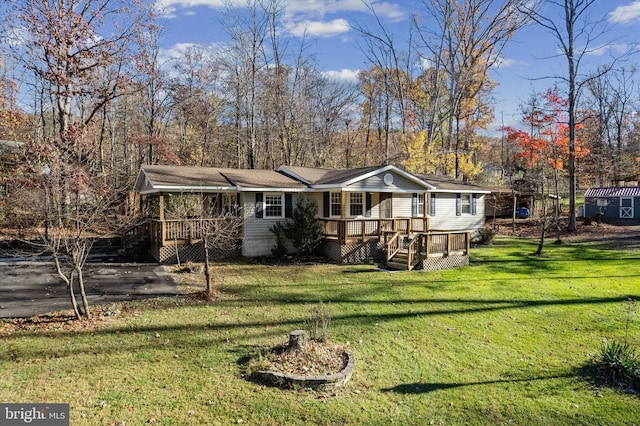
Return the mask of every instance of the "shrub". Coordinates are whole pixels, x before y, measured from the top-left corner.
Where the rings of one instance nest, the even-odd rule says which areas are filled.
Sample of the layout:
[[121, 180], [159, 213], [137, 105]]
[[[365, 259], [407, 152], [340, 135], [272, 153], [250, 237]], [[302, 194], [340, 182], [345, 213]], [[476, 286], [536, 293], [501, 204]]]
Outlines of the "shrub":
[[322, 237], [322, 226], [316, 217], [318, 209], [317, 203], [313, 199], [304, 197], [298, 200], [292, 212], [291, 222], [287, 221], [284, 227], [284, 231], [287, 238], [291, 241], [293, 246], [297, 249], [300, 254], [305, 255], [312, 254], [316, 247], [320, 244]]
[[271, 250], [272, 255], [275, 257], [282, 257], [286, 255], [288, 250], [287, 250], [285, 238], [285, 227], [281, 222], [277, 222], [268, 229], [276, 236], [276, 240], [274, 246]]
[[305, 321], [305, 325], [309, 332], [310, 339], [320, 342], [327, 342], [329, 335], [329, 329], [331, 321], [331, 317], [330, 306], [324, 305], [321, 300], [317, 305], [311, 308], [309, 317], [307, 321]]
[[630, 345], [628, 341], [629, 327], [631, 320], [632, 312], [635, 310], [636, 304], [635, 300], [630, 299], [625, 302], [627, 311], [626, 317], [625, 336], [623, 341], [614, 340], [610, 342], [605, 339], [600, 348], [600, 356], [595, 363], [598, 373], [602, 379], [615, 386], [640, 390], [640, 358], [636, 355], [634, 347]]
[[606, 338], [600, 348], [600, 359], [595, 363], [599, 374], [604, 380], [613, 385], [623, 387], [634, 387], [634, 384], [640, 383], [640, 359], [636, 356], [634, 348], [625, 341], [607, 341]]
[[473, 244], [484, 245], [490, 245], [492, 242], [495, 235], [495, 231], [490, 228], [482, 228], [478, 230], [476, 235], [473, 239]]

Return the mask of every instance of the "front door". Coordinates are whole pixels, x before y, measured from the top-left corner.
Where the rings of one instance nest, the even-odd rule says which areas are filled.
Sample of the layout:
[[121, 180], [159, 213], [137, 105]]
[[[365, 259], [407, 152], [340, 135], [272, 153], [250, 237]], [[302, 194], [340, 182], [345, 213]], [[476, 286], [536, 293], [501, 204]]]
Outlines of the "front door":
[[629, 197], [621, 197], [620, 200], [620, 213], [619, 217], [622, 218], [631, 218], [631, 220], [634, 216], [633, 198]]
[[392, 193], [380, 193], [380, 218], [393, 218], [392, 205]]

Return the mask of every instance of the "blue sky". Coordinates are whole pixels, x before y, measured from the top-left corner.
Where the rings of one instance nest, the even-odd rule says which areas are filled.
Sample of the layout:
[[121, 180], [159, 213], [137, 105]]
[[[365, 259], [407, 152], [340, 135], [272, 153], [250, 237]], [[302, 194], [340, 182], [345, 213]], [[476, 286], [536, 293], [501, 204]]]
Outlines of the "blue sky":
[[[370, 67], [361, 50], [362, 42], [353, 25], [378, 30], [371, 12], [361, 0], [288, 0], [283, 33], [300, 39], [306, 32], [308, 46], [306, 53], [315, 56], [317, 67], [328, 75], [338, 78], [354, 79], [358, 70]], [[566, 73], [566, 59], [558, 54], [558, 43], [547, 31], [538, 26], [529, 26], [517, 33], [505, 51], [501, 66], [492, 72], [492, 77], [499, 85], [494, 93], [495, 103], [496, 127], [503, 121], [508, 125], [518, 121], [518, 105], [524, 101], [535, 91], [544, 91], [555, 83], [552, 77]], [[157, 5], [162, 12], [161, 23], [164, 28], [160, 42], [165, 56], [177, 56], [188, 44], [197, 43], [208, 45], [223, 44], [228, 40], [222, 24], [225, 18], [225, 0], [158, 0]], [[585, 57], [582, 67], [583, 74], [593, 70], [599, 65], [610, 62], [611, 58], [640, 47], [640, 0], [596, 0], [590, 11], [590, 22], [601, 21], [595, 31], [603, 33], [588, 45], [593, 49]], [[412, 14], [421, 12], [422, 1], [408, 0], [370, 0], [372, 7], [400, 48], [405, 45]], [[624, 63], [628, 66], [640, 64], [640, 55], [632, 55]], [[245, 0], [230, 0], [240, 10], [247, 5]]]

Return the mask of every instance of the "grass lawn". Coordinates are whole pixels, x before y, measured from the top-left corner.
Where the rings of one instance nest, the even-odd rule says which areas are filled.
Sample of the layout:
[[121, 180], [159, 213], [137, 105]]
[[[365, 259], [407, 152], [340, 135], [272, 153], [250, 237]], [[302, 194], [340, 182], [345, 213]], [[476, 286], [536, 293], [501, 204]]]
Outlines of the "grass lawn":
[[[315, 265], [275, 266], [256, 264], [220, 264], [214, 269], [220, 297], [214, 302], [197, 301], [185, 297], [109, 306], [112, 315], [92, 328], [75, 331], [67, 324], [14, 330], [5, 322], [0, 349], [0, 402], [70, 402], [72, 425], [148, 424], [173, 425], [246, 424], [397, 424], [401, 425], [454, 424], [587, 425], [640, 424], [640, 396], [610, 389], [590, 381], [584, 368], [605, 338], [625, 338], [629, 298], [640, 299], [640, 252], [607, 249], [593, 244], [547, 245], [541, 258], [532, 257], [537, 241], [499, 238], [492, 247], [473, 249], [471, 267], [430, 273], [377, 271], [373, 266]], [[331, 305], [332, 317], [330, 341], [348, 346], [356, 355], [356, 370], [349, 384], [333, 393], [284, 390], [262, 386], [242, 379], [243, 360], [259, 348], [286, 342], [289, 331], [302, 327], [311, 307], [320, 300]], [[640, 307], [634, 307], [628, 330], [629, 342], [640, 348]]]

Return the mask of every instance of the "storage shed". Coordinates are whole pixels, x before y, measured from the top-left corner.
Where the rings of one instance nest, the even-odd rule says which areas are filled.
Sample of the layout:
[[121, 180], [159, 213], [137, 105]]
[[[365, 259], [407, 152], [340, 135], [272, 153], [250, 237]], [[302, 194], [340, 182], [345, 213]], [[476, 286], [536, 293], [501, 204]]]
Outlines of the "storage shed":
[[589, 188], [585, 193], [584, 216], [594, 218], [599, 214], [605, 219], [640, 219], [640, 187], [617, 187]]

